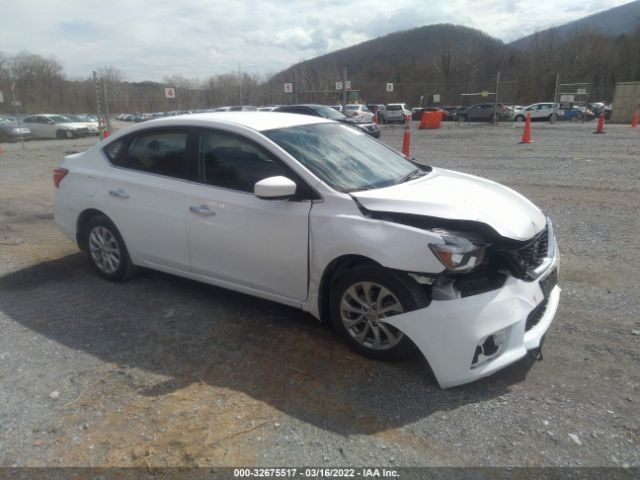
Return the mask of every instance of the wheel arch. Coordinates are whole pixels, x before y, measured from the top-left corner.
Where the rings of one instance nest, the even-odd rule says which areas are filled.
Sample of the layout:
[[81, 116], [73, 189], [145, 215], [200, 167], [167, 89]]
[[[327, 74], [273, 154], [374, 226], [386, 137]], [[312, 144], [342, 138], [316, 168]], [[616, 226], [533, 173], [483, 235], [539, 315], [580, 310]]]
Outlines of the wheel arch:
[[358, 265], [371, 265], [383, 268], [381, 264], [370, 258], [362, 255], [352, 254], [346, 254], [338, 257], [329, 262], [322, 273], [318, 294], [318, 307], [319, 317], [321, 321], [325, 321], [329, 318], [330, 312], [330, 293], [333, 280], [339, 276], [343, 272]]
[[83, 240], [84, 236], [83, 234], [85, 229], [90, 221], [97, 216], [102, 215], [110, 219], [103, 211], [93, 208], [83, 210], [78, 217], [76, 227], [76, 241], [81, 251], [86, 251], [86, 246]]

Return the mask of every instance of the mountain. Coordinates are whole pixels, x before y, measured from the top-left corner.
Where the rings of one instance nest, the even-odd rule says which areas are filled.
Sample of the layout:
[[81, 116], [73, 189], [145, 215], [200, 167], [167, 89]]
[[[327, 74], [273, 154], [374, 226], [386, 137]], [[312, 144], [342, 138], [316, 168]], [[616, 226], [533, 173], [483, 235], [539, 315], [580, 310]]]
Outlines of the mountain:
[[[448, 24], [436, 24], [393, 33], [301, 62], [275, 75], [272, 79], [276, 81], [292, 77], [292, 72], [327, 71], [334, 70], [336, 80], [342, 77], [342, 66], [349, 65], [349, 79], [370, 78], [392, 81], [425, 66], [430, 61], [442, 54], [457, 62], [460, 57], [473, 55], [476, 60], [503, 55], [507, 49], [503, 42], [478, 30], [461, 26]], [[439, 61], [438, 68], [442, 67], [446, 70], [448, 66]]]
[[565, 38], [572, 34], [583, 31], [587, 31], [601, 34], [607, 36], [617, 36], [623, 34], [630, 34], [640, 27], [640, 0], [637, 0], [632, 2], [587, 16], [577, 20], [558, 26], [549, 28], [521, 38], [509, 44], [511, 46], [520, 49], [527, 49], [533, 42], [534, 38], [554, 36], [560, 39]]

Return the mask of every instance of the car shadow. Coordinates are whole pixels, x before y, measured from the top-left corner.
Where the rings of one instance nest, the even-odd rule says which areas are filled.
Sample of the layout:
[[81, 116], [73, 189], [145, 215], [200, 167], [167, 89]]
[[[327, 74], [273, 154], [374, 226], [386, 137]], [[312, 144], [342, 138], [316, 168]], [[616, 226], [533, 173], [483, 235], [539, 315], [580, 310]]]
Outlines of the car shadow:
[[419, 356], [398, 362], [386, 363], [369, 360], [351, 352], [329, 329], [304, 312], [257, 298], [165, 274], [148, 271], [125, 283], [111, 283], [101, 279], [93, 272], [82, 254], [76, 254], [43, 263], [0, 277], [0, 308], [14, 321], [54, 341], [124, 368], [136, 368], [165, 376], [169, 379], [150, 387], [141, 387], [138, 393], [147, 396], [162, 396], [197, 382], [242, 392], [291, 416], [318, 427], [343, 434], [373, 433], [409, 424], [437, 412], [455, 409], [463, 405], [482, 402], [509, 392], [509, 386], [525, 379], [532, 361], [524, 360], [487, 379], [453, 389], [441, 390], [430, 373], [427, 362]]

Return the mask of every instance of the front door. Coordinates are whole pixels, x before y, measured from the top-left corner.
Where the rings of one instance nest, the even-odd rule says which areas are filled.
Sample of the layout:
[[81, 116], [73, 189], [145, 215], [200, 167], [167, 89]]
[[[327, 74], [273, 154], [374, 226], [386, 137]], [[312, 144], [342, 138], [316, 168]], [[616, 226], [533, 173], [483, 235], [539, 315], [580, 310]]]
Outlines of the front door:
[[281, 175], [300, 182], [278, 158], [254, 142], [237, 134], [219, 130], [201, 130], [197, 141], [198, 161], [202, 186], [193, 190], [187, 226], [192, 272], [211, 278], [299, 301], [305, 301], [307, 294], [308, 252], [308, 221], [312, 201], [303, 197], [283, 200], [263, 200], [253, 194], [255, 183], [265, 178]]

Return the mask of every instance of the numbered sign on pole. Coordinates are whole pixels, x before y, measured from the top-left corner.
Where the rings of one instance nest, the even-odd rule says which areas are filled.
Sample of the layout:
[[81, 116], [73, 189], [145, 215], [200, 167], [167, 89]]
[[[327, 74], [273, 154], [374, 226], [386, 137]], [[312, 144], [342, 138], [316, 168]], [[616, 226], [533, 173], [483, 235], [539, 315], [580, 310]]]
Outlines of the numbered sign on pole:
[[293, 84], [291, 83], [284, 83], [284, 93], [292, 93], [293, 91]]
[[433, 94], [433, 102], [435, 103], [439, 103], [440, 101], [440, 94]]
[[165, 88], [165, 97], [169, 99], [174, 99], [176, 96], [175, 88], [173, 87], [167, 87], [169, 88]]
[[343, 88], [343, 82], [339, 81], [337, 81], [335, 85], [336, 90], [342, 90]]
[[351, 81], [346, 81], [346, 89], [349, 90], [351, 89]]
[[394, 90], [394, 84], [392, 83], [387, 83], [386, 86], [386, 92], [393, 92]]

